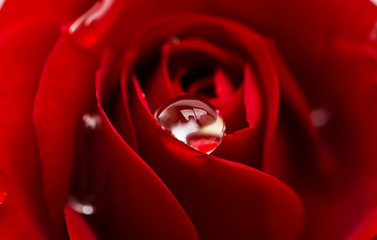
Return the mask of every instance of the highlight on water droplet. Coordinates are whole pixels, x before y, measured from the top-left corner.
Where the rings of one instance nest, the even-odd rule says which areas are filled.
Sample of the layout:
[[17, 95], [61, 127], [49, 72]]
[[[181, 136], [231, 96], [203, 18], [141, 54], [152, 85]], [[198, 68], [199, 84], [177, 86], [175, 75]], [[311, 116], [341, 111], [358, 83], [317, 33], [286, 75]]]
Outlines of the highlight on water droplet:
[[100, 115], [96, 112], [90, 112], [88, 113], [84, 113], [77, 126], [75, 140], [75, 157], [72, 171], [70, 192], [68, 200], [72, 208], [80, 214], [89, 215], [94, 214], [100, 210], [104, 200], [107, 177], [106, 144], [103, 140], [102, 129], [102, 120]]
[[69, 33], [73, 34], [75, 32], [81, 27], [87, 27], [93, 22], [96, 20], [100, 19], [104, 15], [111, 5], [112, 4], [112, 0], [103, 0], [97, 2], [86, 12], [77, 19], [74, 23], [69, 26]]
[[323, 127], [327, 124], [330, 117], [330, 116], [329, 112], [325, 109], [319, 108], [321, 109], [316, 109], [311, 111], [310, 117], [313, 125], [318, 128]]
[[104, 39], [107, 34], [112, 28], [119, 19], [123, 11], [127, 1], [105, 0], [98, 0], [94, 5], [74, 21], [63, 28], [63, 33], [71, 39], [77, 45], [83, 48], [90, 48], [95, 46]]
[[8, 186], [6, 177], [4, 173], [0, 169], [0, 204], [1, 204], [5, 201], [7, 194], [8, 190]]
[[173, 44], [177, 44], [181, 42], [181, 41], [178, 37], [174, 36], [172, 36], [171, 38], [170, 36], [169, 42]]
[[101, 123], [101, 117], [97, 114], [84, 114], [82, 118], [83, 121], [86, 128], [89, 128], [93, 130], [99, 127]]
[[84, 215], [91, 215], [96, 212], [94, 211], [96, 210], [94, 206], [92, 204], [88, 203], [83, 203], [72, 197], [68, 200], [69, 205], [77, 212]]
[[201, 152], [209, 154], [217, 148], [221, 142], [223, 137], [225, 134], [225, 124], [219, 111], [214, 108], [210, 103], [203, 99], [195, 96], [191, 96], [180, 96], [165, 103], [158, 108], [155, 113], [155, 118], [163, 129], [168, 132], [177, 139], [183, 142], [193, 148]]
[[4, 5], [5, 1], [6, 0], [0, 0], [0, 11]]

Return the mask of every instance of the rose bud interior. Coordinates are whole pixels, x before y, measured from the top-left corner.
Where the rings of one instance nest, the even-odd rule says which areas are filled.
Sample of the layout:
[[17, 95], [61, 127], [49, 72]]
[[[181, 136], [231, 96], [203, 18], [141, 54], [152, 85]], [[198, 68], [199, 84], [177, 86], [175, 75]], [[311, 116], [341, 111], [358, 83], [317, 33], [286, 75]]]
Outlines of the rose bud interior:
[[377, 181], [377, 137], [376, 112], [377, 40], [376, 7], [372, 1], [308, 1], [222, 0], [210, 1], [194, 0], [180, 1], [158, 0], [41, 1], [25, 2], [0, 0], [0, 138], [0, 239], [174, 239], [191, 240], [264, 239], [351, 240], [376, 237], [376, 207], [377, 191], [373, 186]]
[[[262, 36], [243, 25], [230, 20], [209, 16], [188, 13], [183, 15], [171, 15], [156, 21], [141, 31], [125, 49], [122, 64], [119, 68], [113, 66], [113, 71], [121, 68], [120, 79], [116, 76], [97, 79], [98, 98], [105, 114], [118, 133], [127, 143], [156, 173], [168, 188], [173, 190], [175, 196], [194, 221], [199, 235], [206, 236], [208, 227], [225, 231], [210, 232], [218, 237], [237, 232], [241, 226], [232, 225], [230, 233], [228, 227], [222, 227], [230, 221], [236, 223], [241, 217], [249, 226], [273, 225], [269, 227], [278, 228], [289, 238], [298, 234], [302, 215], [301, 203], [296, 194], [283, 183], [256, 171], [268, 167], [283, 178], [284, 172], [275, 164], [267, 164], [270, 160], [269, 152], [278, 115], [279, 101], [279, 86], [275, 67], [269, 52], [270, 42]], [[205, 99], [219, 111], [226, 126], [226, 132], [221, 143], [210, 155], [202, 154], [176, 140], [170, 133], [163, 129], [154, 116], [155, 112], [165, 108], [165, 104], [188, 95], [193, 95]], [[283, 199], [273, 198], [275, 186], [284, 192], [284, 213], [274, 216], [275, 221], [261, 221], [264, 215], [258, 206], [261, 198], [267, 197], [273, 202], [266, 208], [276, 208]], [[207, 193], [216, 180], [223, 194], [220, 198]], [[248, 209], [242, 208], [229, 212], [227, 210], [235, 199]], [[250, 237], [260, 237], [267, 233], [252, 231], [246, 234]], [[263, 190], [257, 187], [259, 180], [266, 178], [269, 183], [263, 184]], [[217, 198], [209, 202], [202, 202], [202, 195]], [[280, 223], [290, 218], [291, 227], [284, 227]], [[234, 166], [237, 170], [233, 172], [233, 163], [242, 165]], [[241, 191], [235, 190], [240, 187], [245, 189]], [[105, 68], [101, 72], [110, 71]]]

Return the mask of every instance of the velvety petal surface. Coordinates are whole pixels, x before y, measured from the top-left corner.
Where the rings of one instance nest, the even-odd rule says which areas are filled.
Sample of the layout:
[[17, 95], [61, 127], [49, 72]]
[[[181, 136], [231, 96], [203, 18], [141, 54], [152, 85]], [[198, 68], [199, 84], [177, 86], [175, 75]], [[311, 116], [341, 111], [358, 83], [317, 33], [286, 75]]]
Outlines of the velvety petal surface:
[[95, 95], [94, 86], [95, 72], [99, 64], [99, 58], [95, 55], [91, 55], [79, 49], [68, 39], [63, 37], [59, 41], [52, 52], [46, 64], [40, 84], [35, 103], [34, 114], [34, 123], [37, 135], [42, 166], [43, 170], [44, 186], [45, 195], [54, 228], [59, 237], [62, 233], [64, 225], [63, 209], [67, 199], [72, 173], [73, 161], [75, 154], [75, 132], [78, 121], [81, 121], [83, 113], [90, 112], [95, 102]]
[[140, 89], [135, 80], [130, 85], [131, 109], [133, 116], [137, 133], [141, 154], [143, 158], [161, 178], [184, 208], [197, 230], [200, 238], [207, 239], [230, 239], [265, 238], [276, 239], [283, 238], [290, 239], [298, 236], [302, 225], [302, 218], [303, 214], [300, 201], [296, 194], [289, 188], [277, 179], [246, 166], [206, 155], [196, 151], [175, 139], [161, 129], [148, 110], [145, 100], [143, 100]]
[[64, 208], [64, 214], [68, 232], [69, 236], [69, 239], [74, 240], [93, 240], [97, 239], [94, 235], [89, 227], [81, 215], [73, 210], [70, 206], [66, 205]]
[[48, 239], [52, 237], [52, 230], [49, 220], [49, 214], [43, 192], [42, 167], [39, 160], [39, 153], [32, 123], [33, 102], [44, 63], [52, 47], [57, 34], [56, 26], [53, 22], [47, 23], [42, 18], [14, 25], [1, 35], [0, 42], [0, 86], [1, 98], [0, 103], [1, 107], [0, 120], [0, 168], [4, 174], [8, 187], [6, 199], [0, 206], [0, 234], [2, 239], [25, 239], [29, 238]]

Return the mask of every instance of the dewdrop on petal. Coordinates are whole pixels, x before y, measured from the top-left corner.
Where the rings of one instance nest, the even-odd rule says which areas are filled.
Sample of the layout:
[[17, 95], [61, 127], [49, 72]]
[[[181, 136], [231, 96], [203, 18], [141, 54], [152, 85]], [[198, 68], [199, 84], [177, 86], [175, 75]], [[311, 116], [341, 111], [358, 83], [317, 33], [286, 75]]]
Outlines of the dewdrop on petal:
[[225, 124], [218, 110], [217, 110], [209, 103], [204, 99], [194, 96], [180, 96], [168, 101], [158, 108], [155, 113], [155, 118], [163, 129], [168, 132], [177, 139], [183, 142], [193, 148], [201, 152], [209, 154], [217, 148], [221, 142], [223, 137], [225, 134]]

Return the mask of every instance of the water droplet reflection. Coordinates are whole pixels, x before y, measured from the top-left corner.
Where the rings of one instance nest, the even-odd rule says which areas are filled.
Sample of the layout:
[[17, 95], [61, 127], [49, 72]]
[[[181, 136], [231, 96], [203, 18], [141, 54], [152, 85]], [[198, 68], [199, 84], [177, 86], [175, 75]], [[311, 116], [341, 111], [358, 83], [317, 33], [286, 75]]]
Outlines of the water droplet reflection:
[[[91, 48], [96, 46], [107, 34], [111, 30], [115, 23], [120, 17], [127, 2], [128, 1], [104, 0], [97, 0], [94, 4], [89, 10], [80, 16], [74, 21], [68, 25], [65, 25], [63, 29], [63, 34], [73, 41], [76, 45], [82, 48]], [[111, 42], [116, 40], [112, 38]]]
[[193, 96], [180, 96], [169, 101], [162, 105], [155, 113], [155, 117], [161, 127], [172, 135], [177, 139], [185, 143], [198, 151], [209, 154], [210, 153], [217, 148], [225, 134], [225, 124], [218, 110], [217, 110], [208, 102], [201, 98]]
[[89, 203], [84, 203], [80, 202], [76, 199], [74, 198], [70, 198], [68, 202], [69, 202], [70, 206], [77, 212], [81, 214], [88, 215], [93, 215], [91, 214], [95, 213], [95, 207]]
[[111, 5], [112, 4], [112, 0], [103, 0], [97, 2], [86, 12], [77, 19], [74, 23], [70, 25], [69, 29], [69, 33], [73, 34], [75, 32], [81, 27], [87, 27], [93, 22], [101, 18], [107, 11]]
[[93, 214], [98, 211], [104, 200], [107, 177], [106, 144], [103, 140], [102, 127], [102, 118], [96, 113], [85, 113], [79, 122], [77, 127], [75, 139], [75, 158], [72, 176], [69, 202], [74, 210], [82, 214], [89, 215]]
[[1, 10], [5, 2], [5, 0], [0, 0], [0, 10]]
[[370, 0], [371, 2], [377, 6], [377, 0]]
[[176, 44], [180, 43], [180, 39], [175, 36], [174, 36], [170, 38], [169, 41], [171, 43]]
[[84, 114], [82, 118], [83, 121], [86, 128], [89, 128], [93, 130], [99, 127], [101, 123], [101, 117], [99, 115], [95, 114], [94, 115], [88, 114]]
[[324, 109], [320, 108], [322, 109], [317, 109], [312, 111], [310, 117], [312, 122], [314, 126], [320, 128], [320, 127], [324, 127], [328, 122], [330, 116], [329, 112], [325, 109]]
[[2, 204], [5, 200], [7, 195], [8, 189], [7, 179], [6, 178], [4, 173], [0, 170], [0, 204]]

